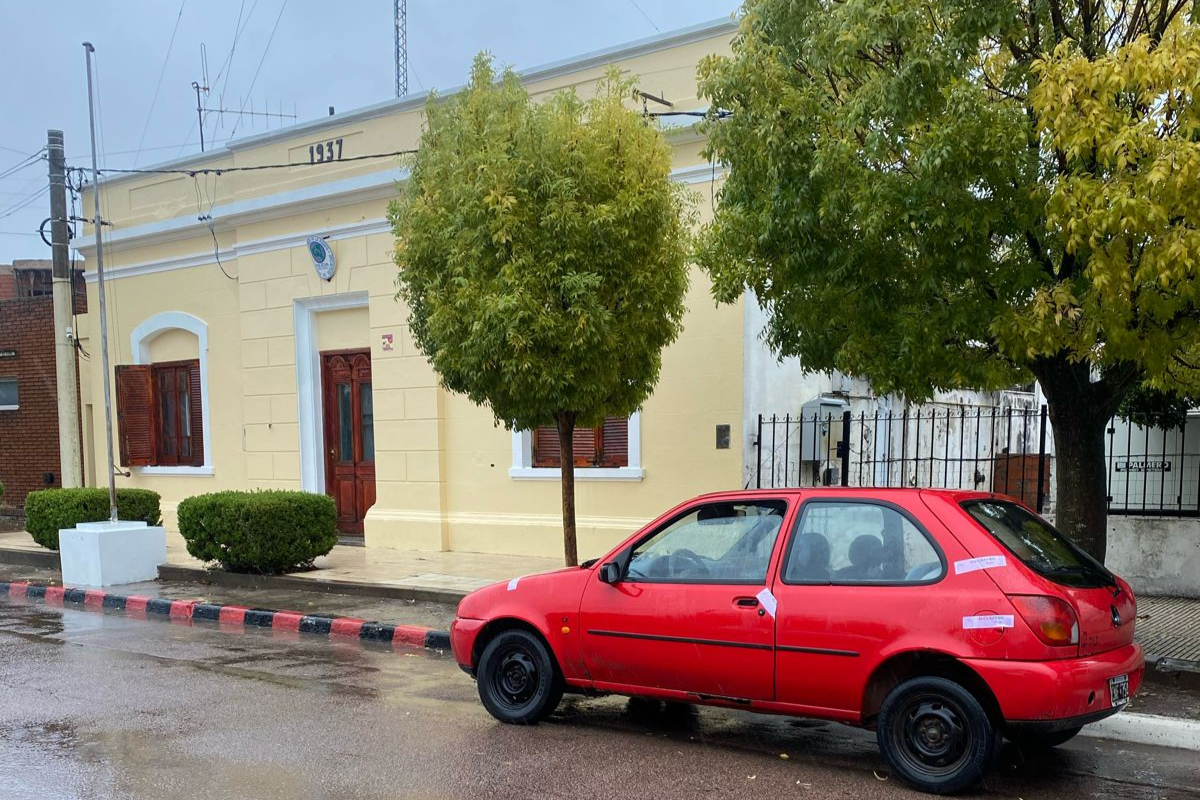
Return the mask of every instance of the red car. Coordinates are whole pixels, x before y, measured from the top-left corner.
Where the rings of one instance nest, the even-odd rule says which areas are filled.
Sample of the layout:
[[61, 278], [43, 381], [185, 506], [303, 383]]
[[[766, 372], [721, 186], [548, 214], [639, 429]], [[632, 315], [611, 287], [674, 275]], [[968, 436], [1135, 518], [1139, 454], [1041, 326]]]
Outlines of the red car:
[[482, 703], [499, 721], [532, 724], [551, 714], [564, 692], [615, 693], [831, 720], [876, 729], [879, 746], [892, 770], [922, 790], [939, 793], [959, 792], [980, 782], [1005, 737], [1026, 747], [1052, 747], [1067, 741], [1085, 725], [1120, 711], [1140, 685], [1145, 662], [1133, 638], [1136, 602], [1130, 587], [1019, 502], [994, 494], [912, 489], [798, 489], [730, 492], [702, 496], [674, 508], [595, 562], [485, 587], [463, 599], [451, 629], [452, 648], [459, 665], [476, 678]]

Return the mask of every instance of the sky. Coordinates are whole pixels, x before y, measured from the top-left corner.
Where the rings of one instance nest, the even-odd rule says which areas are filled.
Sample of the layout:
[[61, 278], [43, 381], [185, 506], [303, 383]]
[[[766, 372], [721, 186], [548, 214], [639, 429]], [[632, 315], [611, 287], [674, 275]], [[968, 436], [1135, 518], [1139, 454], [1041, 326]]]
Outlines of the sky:
[[[331, 104], [340, 113], [395, 97], [393, 0], [0, 0], [7, 34], [0, 56], [0, 264], [23, 258], [50, 258], [50, 251], [35, 231], [49, 212], [46, 161], [37, 158], [20, 167], [45, 146], [47, 129], [63, 129], [68, 165], [91, 167], [84, 40], [95, 45], [101, 167], [145, 166], [200, 151], [194, 82], [202, 82], [206, 59], [209, 90], [204, 107], [295, 115], [300, 123], [326, 115]], [[734, 14], [737, 0], [457, 0], [408, 0], [409, 94], [462, 85], [476, 52], [489, 50], [500, 63], [522, 69]], [[206, 147], [294, 122], [215, 112], [206, 116]]]

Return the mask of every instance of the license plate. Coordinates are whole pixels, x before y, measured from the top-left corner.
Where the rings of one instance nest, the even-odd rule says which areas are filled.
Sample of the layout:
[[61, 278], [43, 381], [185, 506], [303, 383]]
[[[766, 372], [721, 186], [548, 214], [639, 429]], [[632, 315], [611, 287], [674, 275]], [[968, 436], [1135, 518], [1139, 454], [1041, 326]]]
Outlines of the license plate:
[[1127, 675], [1122, 675], [1108, 679], [1112, 707], [1121, 707], [1128, 703], [1129, 699], [1129, 684]]

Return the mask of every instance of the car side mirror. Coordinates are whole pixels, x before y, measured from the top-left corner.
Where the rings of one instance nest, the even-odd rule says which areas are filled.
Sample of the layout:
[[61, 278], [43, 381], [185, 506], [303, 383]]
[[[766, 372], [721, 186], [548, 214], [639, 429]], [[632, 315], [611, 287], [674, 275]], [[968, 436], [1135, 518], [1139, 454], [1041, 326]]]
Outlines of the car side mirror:
[[621, 578], [621, 566], [616, 562], [609, 562], [602, 565], [599, 570], [599, 579], [606, 584], [616, 584]]

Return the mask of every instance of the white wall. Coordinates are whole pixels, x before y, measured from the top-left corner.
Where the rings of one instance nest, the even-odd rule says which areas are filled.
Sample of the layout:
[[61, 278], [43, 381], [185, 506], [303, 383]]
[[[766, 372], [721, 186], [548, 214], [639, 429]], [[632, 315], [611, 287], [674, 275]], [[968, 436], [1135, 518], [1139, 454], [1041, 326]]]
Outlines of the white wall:
[[[753, 487], [756, 483], [758, 416], [762, 413], [768, 420], [763, 432], [762, 457], [762, 486], [771, 485], [771, 467], [775, 465], [775, 485], [808, 485], [820, 481], [823, 470], [840, 466], [833, 448], [841, 437], [840, 411], [833, 410], [833, 426], [795, 423], [805, 403], [827, 394], [845, 400], [854, 418], [851, 432], [850, 485], [912, 485], [991, 489], [994, 457], [1002, 453], [1038, 453], [1038, 419], [1030, 416], [1024, 426], [1018, 414], [1009, 430], [1006, 418], [991, 419], [992, 413], [1037, 409], [1044, 401], [1040, 393], [956, 391], [936, 393], [931, 403], [913, 405], [896, 396], [876, 396], [866, 381], [841, 374], [806, 371], [797, 358], [777, 359], [762, 339], [767, 314], [750, 293], [744, 303], [744, 418], [743, 485]], [[815, 464], [801, 457], [801, 441], [809, 453], [816, 438], [825, 459]], [[860, 436], [859, 415], [866, 415], [869, 425]], [[907, 413], [911, 419], [907, 433], [899, 419]], [[793, 419], [786, 437], [783, 421], [787, 414]], [[769, 419], [777, 414], [774, 441]], [[1052, 434], [1047, 431], [1047, 452], [1052, 452]], [[929, 425], [931, 411], [937, 414], [938, 422]], [[887, 419], [890, 412], [895, 423], [889, 428]], [[913, 457], [920, 458], [920, 469], [911, 461]], [[921, 426], [916, 426], [916, 414], [921, 413]], [[931, 451], [937, 459], [930, 465]], [[949, 411], [949, 424], [943, 419]]]
[[1192, 518], [1144, 517], [1110, 515], [1108, 519], [1108, 545], [1106, 566], [1131, 583], [1135, 593], [1200, 598], [1200, 519]]

